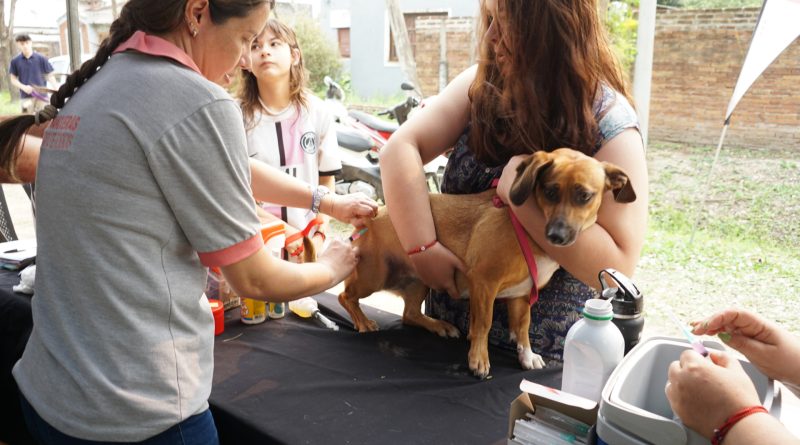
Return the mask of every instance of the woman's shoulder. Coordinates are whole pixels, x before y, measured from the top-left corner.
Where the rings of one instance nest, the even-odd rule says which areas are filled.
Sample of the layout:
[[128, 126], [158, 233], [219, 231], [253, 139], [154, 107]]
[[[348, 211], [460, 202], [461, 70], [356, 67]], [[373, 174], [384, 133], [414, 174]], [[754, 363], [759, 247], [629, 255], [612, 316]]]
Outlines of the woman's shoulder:
[[632, 128], [639, 129], [639, 123], [637, 114], [634, 108], [623, 94], [606, 84], [602, 84], [601, 91], [595, 104], [594, 110], [598, 125], [599, 134], [598, 147], [628, 128]]

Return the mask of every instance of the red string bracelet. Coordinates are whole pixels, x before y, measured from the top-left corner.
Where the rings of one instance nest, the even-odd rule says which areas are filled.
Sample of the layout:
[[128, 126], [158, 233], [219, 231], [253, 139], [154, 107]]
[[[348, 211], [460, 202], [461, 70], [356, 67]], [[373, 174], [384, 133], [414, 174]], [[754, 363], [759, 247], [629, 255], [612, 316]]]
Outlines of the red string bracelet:
[[407, 252], [407, 255], [412, 255], [423, 252], [429, 249], [439, 242], [436, 238], [433, 241], [425, 245], [420, 246], [413, 249]]
[[759, 413], [768, 413], [768, 411], [765, 407], [758, 405], [760, 406], [754, 406], [741, 409], [729, 417], [721, 427], [714, 430], [711, 440], [712, 445], [721, 445], [726, 435], [735, 424], [744, 418], [752, 414]]

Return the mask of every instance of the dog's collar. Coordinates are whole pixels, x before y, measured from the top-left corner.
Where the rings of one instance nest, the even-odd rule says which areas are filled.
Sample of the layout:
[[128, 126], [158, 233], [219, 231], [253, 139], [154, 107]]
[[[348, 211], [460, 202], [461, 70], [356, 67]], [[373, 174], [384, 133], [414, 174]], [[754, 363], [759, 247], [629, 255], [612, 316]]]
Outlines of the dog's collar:
[[[537, 285], [538, 279], [538, 270], [528, 238], [524, 228], [510, 207], [508, 207], [509, 215], [518, 241], [529, 269], [529, 272], [533, 282], [530, 295], [530, 304], [532, 305], [537, 302], [539, 297]], [[497, 208], [502, 208], [507, 206], [502, 201], [499, 196], [495, 194], [492, 199], [493, 205]], [[492, 182], [492, 187], [496, 188], [500, 178], [495, 178]]]

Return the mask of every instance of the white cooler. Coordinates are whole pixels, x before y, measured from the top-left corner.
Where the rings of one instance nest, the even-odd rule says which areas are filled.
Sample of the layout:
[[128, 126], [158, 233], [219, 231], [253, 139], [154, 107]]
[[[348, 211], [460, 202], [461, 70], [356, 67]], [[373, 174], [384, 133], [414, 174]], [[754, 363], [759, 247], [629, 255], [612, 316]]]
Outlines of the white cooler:
[[[710, 444], [708, 440], [682, 425], [679, 419], [675, 418], [664, 392], [669, 364], [678, 359], [683, 350], [692, 348], [685, 339], [661, 337], [652, 337], [642, 342], [627, 354], [611, 375], [603, 390], [596, 425], [596, 432], [599, 439], [598, 444], [621, 445], [635, 444], [680, 445]], [[780, 395], [776, 382], [766, 377], [747, 361], [740, 360], [743, 367], [754, 383], [763, 404], [776, 419], [780, 414]], [[710, 349], [725, 350], [724, 346], [714, 341], [704, 341], [704, 345]]]

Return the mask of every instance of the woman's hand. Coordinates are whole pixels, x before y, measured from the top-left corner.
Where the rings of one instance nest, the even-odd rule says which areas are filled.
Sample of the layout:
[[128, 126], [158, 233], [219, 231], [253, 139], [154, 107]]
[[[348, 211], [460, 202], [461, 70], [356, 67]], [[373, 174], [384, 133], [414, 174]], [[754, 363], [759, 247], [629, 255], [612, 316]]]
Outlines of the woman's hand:
[[503, 202], [503, 203], [508, 204], [510, 200], [509, 195], [513, 184], [517, 176], [517, 168], [521, 162], [531, 157], [533, 155], [516, 155], [511, 158], [504, 168], [497, 187], [497, 194]]
[[362, 193], [361, 192], [345, 195], [328, 194], [323, 197], [323, 202], [320, 208], [324, 213], [331, 216], [336, 219], [350, 224], [356, 227], [360, 227], [364, 225], [367, 220], [373, 218], [377, 215], [378, 204], [374, 201]]
[[716, 335], [728, 345], [745, 355], [751, 363], [758, 367], [761, 372], [771, 378], [795, 385], [800, 384], [800, 341], [790, 333], [773, 322], [769, 321], [752, 312], [738, 309], [727, 309], [711, 316], [704, 320], [692, 322], [693, 332], [699, 335]]
[[674, 413], [678, 415], [684, 424], [707, 438], [711, 437], [715, 428], [720, 427], [734, 413], [744, 408], [760, 405], [760, 401], [754, 385], [737, 360], [722, 352], [711, 352], [709, 360], [692, 350], [687, 350], [682, 353], [679, 361], [672, 362], [669, 367], [665, 392]]
[[331, 280], [330, 288], [334, 286], [346, 278], [352, 273], [358, 262], [358, 248], [340, 240], [332, 240], [327, 249], [318, 256], [316, 262], [325, 265], [330, 269], [332, 282]]
[[453, 298], [459, 298], [462, 291], [468, 291], [468, 289], [457, 289], [455, 278], [456, 271], [459, 270], [465, 273], [466, 267], [460, 259], [442, 244], [438, 242], [429, 248], [421, 252], [410, 255], [409, 257], [421, 280], [429, 287], [438, 291], [445, 291]]

